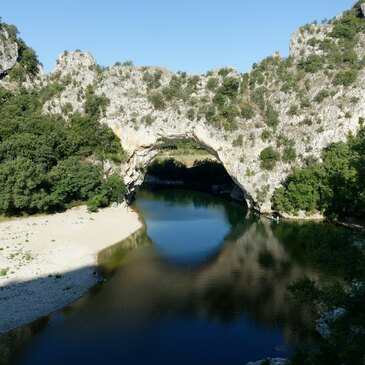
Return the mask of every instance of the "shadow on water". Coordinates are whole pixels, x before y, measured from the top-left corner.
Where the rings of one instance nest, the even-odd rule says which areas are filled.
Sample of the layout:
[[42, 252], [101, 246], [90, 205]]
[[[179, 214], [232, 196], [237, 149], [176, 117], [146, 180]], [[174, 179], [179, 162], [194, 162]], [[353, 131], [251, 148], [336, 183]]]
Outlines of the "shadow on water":
[[[0, 355], [5, 364], [16, 364], [115, 363], [122, 360], [124, 364], [240, 364], [267, 356], [287, 356], [294, 344], [307, 340], [315, 342], [317, 337], [313, 330], [314, 313], [311, 308], [293, 300], [287, 290], [287, 286], [305, 274], [320, 283], [328, 280], [328, 274], [313, 266], [296, 241], [292, 248], [289, 240], [301, 235], [300, 230], [307, 226], [285, 223], [280, 227], [264, 218], [256, 216], [240, 206], [200, 193], [168, 190], [159, 192], [145, 191], [139, 192], [136, 204], [146, 221], [146, 226], [126, 240], [103, 251], [99, 257], [100, 267], [107, 279], [106, 283], [93, 289], [90, 295], [48, 318], [13, 331], [0, 338]], [[222, 234], [210, 246], [179, 261], [171, 259], [171, 253], [160, 247], [167, 233], [185, 230], [192, 222], [199, 223], [190, 232], [186, 232], [187, 237], [202, 239], [201, 227]], [[180, 244], [179, 237], [169, 236], [171, 245]], [[308, 234], [303, 234], [302, 239], [308, 239]]]

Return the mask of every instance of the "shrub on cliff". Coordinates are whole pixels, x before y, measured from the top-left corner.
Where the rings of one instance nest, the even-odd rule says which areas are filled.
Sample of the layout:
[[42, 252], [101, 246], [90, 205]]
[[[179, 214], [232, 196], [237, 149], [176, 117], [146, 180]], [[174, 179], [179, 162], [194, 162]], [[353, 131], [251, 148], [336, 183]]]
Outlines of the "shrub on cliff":
[[353, 8], [343, 14], [343, 16], [334, 22], [334, 27], [331, 34], [332, 37], [347, 41], [353, 40], [356, 35], [364, 28], [364, 21], [362, 18], [362, 13], [360, 7], [360, 2], [358, 2]]
[[148, 95], [148, 101], [153, 105], [156, 110], [163, 110], [166, 108], [166, 104], [162, 94], [159, 92], [153, 92]]
[[341, 85], [348, 86], [355, 82], [358, 76], [358, 70], [354, 69], [349, 69], [351, 70], [346, 70], [340, 71], [338, 72], [334, 79], [334, 84], [337, 85]]
[[239, 84], [240, 84], [239, 80], [233, 77], [225, 77], [223, 80], [222, 85], [218, 90], [219, 93], [223, 95], [227, 96], [231, 98], [237, 95], [238, 90], [239, 88]]
[[206, 86], [208, 90], [213, 91], [217, 88], [219, 84], [219, 80], [216, 78], [214, 77], [210, 77], [208, 81]]
[[309, 55], [306, 59], [302, 60], [298, 63], [298, 67], [308, 73], [315, 73], [321, 70], [324, 64], [324, 60], [321, 56], [312, 54], [313, 55]]
[[279, 114], [277, 110], [270, 104], [269, 103], [266, 109], [265, 114], [265, 116], [264, 114], [266, 124], [271, 127], [275, 127], [279, 124], [280, 120], [279, 119]]
[[278, 151], [273, 148], [274, 147], [269, 146], [262, 150], [260, 154], [260, 159], [261, 161], [260, 166], [264, 169], [268, 170], [272, 170], [275, 166], [277, 162], [280, 158], [280, 155]]
[[110, 104], [110, 100], [104, 95], [96, 95], [92, 86], [93, 85], [89, 85], [86, 89], [84, 108], [86, 114], [92, 118], [97, 119], [97, 120], [100, 118], [101, 114], [104, 114], [108, 105]]
[[248, 119], [252, 119], [255, 114], [255, 112], [251, 105], [248, 103], [243, 103], [241, 107], [241, 114], [243, 118]]

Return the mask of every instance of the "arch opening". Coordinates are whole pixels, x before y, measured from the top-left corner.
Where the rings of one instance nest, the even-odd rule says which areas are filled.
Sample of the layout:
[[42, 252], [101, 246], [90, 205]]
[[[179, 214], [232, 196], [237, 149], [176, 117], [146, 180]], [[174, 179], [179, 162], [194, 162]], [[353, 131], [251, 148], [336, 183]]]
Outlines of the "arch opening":
[[227, 171], [216, 152], [208, 147], [192, 138], [173, 138], [159, 141], [154, 147], [154, 153], [148, 164], [144, 167], [144, 177], [141, 186], [156, 188], [183, 188], [207, 192], [228, 199], [237, 201], [247, 206], [245, 191], [238, 185]]

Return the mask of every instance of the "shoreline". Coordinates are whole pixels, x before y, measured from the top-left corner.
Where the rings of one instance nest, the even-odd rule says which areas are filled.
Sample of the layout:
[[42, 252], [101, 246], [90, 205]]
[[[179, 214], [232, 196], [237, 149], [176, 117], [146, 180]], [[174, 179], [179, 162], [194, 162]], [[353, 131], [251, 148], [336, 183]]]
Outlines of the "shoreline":
[[97, 266], [98, 254], [102, 250], [123, 240], [142, 227], [138, 214], [123, 203], [117, 207], [104, 208], [95, 213], [88, 213], [85, 206], [76, 207], [62, 213], [15, 219], [0, 223], [0, 335], [47, 315], [73, 302], [85, 294], [99, 280], [92, 274]]

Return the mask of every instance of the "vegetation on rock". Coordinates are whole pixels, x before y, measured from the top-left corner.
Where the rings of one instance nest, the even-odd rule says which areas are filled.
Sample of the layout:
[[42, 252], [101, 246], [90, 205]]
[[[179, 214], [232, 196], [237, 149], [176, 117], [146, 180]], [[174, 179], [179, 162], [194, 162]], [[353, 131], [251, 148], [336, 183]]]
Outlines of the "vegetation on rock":
[[16, 26], [7, 24], [3, 22], [0, 23], [0, 28], [3, 27], [7, 32], [11, 40], [17, 43], [18, 47], [18, 58], [17, 60], [18, 64], [9, 71], [11, 79], [20, 83], [26, 81], [26, 77], [34, 78], [38, 74], [40, 62], [39, 61], [35, 51], [31, 48], [27, 46], [23, 40], [19, 37], [19, 33]]
[[271, 146], [269, 146], [261, 151], [260, 155], [261, 165], [262, 168], [268, 170], [272, 170], [275, 166], [280, 157], [280, 153]]

